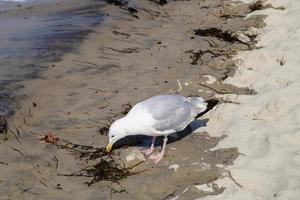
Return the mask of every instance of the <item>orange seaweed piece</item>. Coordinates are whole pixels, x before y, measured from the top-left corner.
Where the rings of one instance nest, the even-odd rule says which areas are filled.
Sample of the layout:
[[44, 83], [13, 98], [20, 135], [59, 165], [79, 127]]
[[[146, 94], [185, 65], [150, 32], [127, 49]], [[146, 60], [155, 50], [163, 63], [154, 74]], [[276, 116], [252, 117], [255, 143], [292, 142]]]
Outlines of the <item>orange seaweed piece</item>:
[[44, 143], [50, 143], [55, 144], [60, 140], [58, 139], [60, 138], [56, 137], [50, 133], [49, 133], [47, 134], [46, 134], [42, 136], [39, 137], [39, 140]]

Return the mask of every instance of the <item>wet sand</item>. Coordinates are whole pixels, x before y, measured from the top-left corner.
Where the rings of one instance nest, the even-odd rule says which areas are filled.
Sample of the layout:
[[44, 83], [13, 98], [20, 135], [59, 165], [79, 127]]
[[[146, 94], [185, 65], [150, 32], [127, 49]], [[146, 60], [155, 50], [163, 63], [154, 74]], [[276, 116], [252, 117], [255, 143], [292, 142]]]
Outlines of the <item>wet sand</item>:
[[[110, 119], [117, 119], [123, 115], [119, 113], [129, 104], [133, 105], [137, 102], [157, 94], [176, 93], [188, 96], [200, 96], [211, 98], [223, 94], [223, 103], [239, 103], [232, 99], [226, 99], [226, 94], [252, 95], [256, 92], [248, 88], [243, 88], [223, 82], [228, 77], [234, 75], [236, 66], [232, 58], [238, 51], [254, 48], [256, 37], [256, 28], [263, 27], [263, 16], [254, 16], [245, 20], [244, 18], [250, 11], [247, 4], [232, 6], [230, 1], [197, 1], [193, 0], [171, 2], [163, 7], [147, 1], [139, 1], [139, 19], [130, 16], [127, 12], [111, 5], [102, 9], [107, 15], [101, 25], [97, 26], [80, 45], [76, 51], [64, 55], [59, 62], [44, 62], [45, 69], [38, 78], [18, 82], [24, 87], [17, 94], [28, 97], [20, 101], [20, 107], [9, 120], [11, 130], [21, 132], [15, 137], [10, 132], [0, 144], [1, 155], [0, 192], [2, 199], [75, 199], [149, 199], [189, 199], [222, 193], [224, 189], [212, 184], [216, 180], [225, 176], [230, 177], [230, 172], [226, 169], [239, 155], [238, 148], [212, 149], [225, 137], [211, 137], [205, 127], [213, 111], [207, 114], [193, 124], [194, 133], [188, 132], [183, 138], [174, 136], [174, 142], [167, 145], [167, 152], [162, 161], [156, 165], [146, 159], [146, 162], [136, 168], [136, 170], [148, 170], [140, 174], [129, 177], [118, 184], [106, 182], [98, 183], [88, 187], [85, 183], [89, 178], [56, 176], [57, 174], [77, 171], [86, 164], [69, 153], [60, 150], [52, 145], [38, 142], [37, 136], [51, 132], [57, 137], [81, 144], [104, 147], [107, 142], [107, 136], [99, 134], [99, 129]], [[205, 29], [213, 27], [236, 34], [237, 41], [229, 41], [215, 37], [197, 36], [194, 31], [200, 28]], [[143, 160], [143, 156], [136, 152], [137, 146], [116, 149], [128, 167], [140, 161], [137, 157]], [[206, 184], [209, 191], [195, 188], [194, 185]], [[113, 192], [107, 185], [118, 190], [125, 189], [119, 193]], [[176, 172], [171, 166], [179, 166]]]
[[18, 84], [21, 80], [40, 78], [40, 72], [47, 70], [48, 66], [43, 64], [46, 62], [58, 62], [65, 53], [76, 50], [80, 42], [91, 32], [93, 27], [101, 23], [103, 16], [101, 9], [105, 4], [89, 1], [71, 1], [66, 0], [59, 2], [47, 2], [17, 4], [6, 9], [0, 14], [0, 26], [5, 28], [1, 29], [0, 38], [0, 64], [1, 62], [0, 85], [1, 89], [0, 94], [1, 99], [0, 104], [0, 115], [4, 116], [13, 114], [18, 107], [18, 100], [27, 97], [18, 95], [17, 94], [18, 89], [22, 88], [23, 84]]

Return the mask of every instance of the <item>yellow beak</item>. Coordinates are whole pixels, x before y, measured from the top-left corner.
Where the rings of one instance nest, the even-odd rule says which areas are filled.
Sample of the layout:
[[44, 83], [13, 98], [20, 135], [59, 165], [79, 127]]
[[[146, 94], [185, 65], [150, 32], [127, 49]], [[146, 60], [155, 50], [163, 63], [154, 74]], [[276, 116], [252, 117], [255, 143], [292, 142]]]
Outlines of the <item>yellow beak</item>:
[[106, 148], [106, 151], [109, 152], [110, 152], [112, 148], [112, 144], [110, 143], [109, 143]]

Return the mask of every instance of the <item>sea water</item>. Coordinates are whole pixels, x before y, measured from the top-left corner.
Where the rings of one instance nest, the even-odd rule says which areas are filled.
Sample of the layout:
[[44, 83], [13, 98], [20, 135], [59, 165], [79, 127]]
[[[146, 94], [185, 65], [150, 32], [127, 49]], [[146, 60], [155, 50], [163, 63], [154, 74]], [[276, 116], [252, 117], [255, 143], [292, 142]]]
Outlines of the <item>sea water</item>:
[[14, 8], [15, 5], [20, 4], [20, 5], [24, 3], [27, 3], [32, 0], [0, 0], [0, 12], [4, 10], [10, 9]]
[[[0, 115], [11, 115], [17, 107], [18, 101], [23, 96], [18, 96], [16, 91], [21, 88], [20, 81], [28, 79], [39, 78], [40, 72], [50, 67], [43, 63], [59, 61], [63, 54], [76, 48], [77, 44], [91, 32], [93, 27], [101, 22], [104, 14], [100, 11], [104, 4], [100, 2], [89, 3], [91, 2], [76, 4], [76, 0], [64, 0], [72, 5], [74, 1], [74, 6], [65, 10], [55, 10], [55, 6], [50, 12], [41, 12], [31, 11], [28, 7], [33, 7], [38, 3], [52, 3], [55, 1], [47, 0], [13, 1], [6, 1], [0, 0], [0, 27]], [[56, 1], [61, 3], [63, 1]]]

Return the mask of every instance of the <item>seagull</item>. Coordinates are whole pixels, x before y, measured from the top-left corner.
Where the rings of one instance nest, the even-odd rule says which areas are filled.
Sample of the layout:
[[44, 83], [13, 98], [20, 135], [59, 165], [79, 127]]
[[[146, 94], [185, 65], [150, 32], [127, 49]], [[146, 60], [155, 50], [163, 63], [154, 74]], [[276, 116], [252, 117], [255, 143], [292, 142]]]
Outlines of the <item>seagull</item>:
[[[140, 135], [152, 136], [152, 142], [150, 148], [145, 151], [146, 156], [147, 155], [153, 154], [148, 158], [157, 163], [161, 160], [164, 154], [168, 138], [168, 135], [181, 131], [187, 127], [190, 123], [204, 114], [214, 107], [219, 101], [215, 99], [206, 100], [200, 97], [186, 97], [179, 95], [157, 95], [140, 102], [133, 106], [126, 116], [117, 120], [110, 126], [108, 135], [109, 137], [109, 142], [106, 148], [107, 152], [111, 151], [114, 143], [119, 140], [127, 136]], [[162, 149], [161, 152], [155, 155], [152, 153], [154, 149], [155, 139], [159, 136], [164, 136]]]

